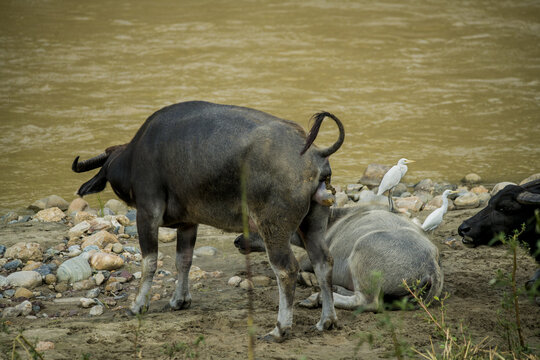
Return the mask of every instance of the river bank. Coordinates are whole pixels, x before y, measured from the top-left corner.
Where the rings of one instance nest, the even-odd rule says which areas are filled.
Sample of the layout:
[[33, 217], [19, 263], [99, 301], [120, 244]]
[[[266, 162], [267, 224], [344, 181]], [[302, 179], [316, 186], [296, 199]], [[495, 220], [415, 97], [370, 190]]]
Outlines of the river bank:
[[[130, 209], [104, 207], [105, 217], [76, 199], [63, 210], [54, 206], [33, 214], [11, 214], [12, 219], [4, 218], [5, 225], [0, 225], [0, 245], [5, 246], [2, 252], [0, 276], [6, 279], [13, 273], [42, 271], [39, 283], [27, 287], [4, 283], [1, 289], [0, 307], [3, 327], [0, 333], [0, 352], [9, 359], [14, 340], [20, 332], [32, 343], [39, 346], [45, 359], [103, 358], [130, 359], [139, 355], [143, 358], [187, 358], [189, 353], [204, 359], [244, 358], [247, 353], [247, 290], [229, 284], [230, 277], [246, 278], [246, 259], [232, 245], [236, 235], [206, 226], [200, 227], [196, 248], [199, 252], [193, 262], [194, 268], [191, 274], [192, 304], [188, 310], [173, 312], [163, 309], [174, 289], [175, 236], [165, 231], [161, 234], [159, 268], [152, 291], [152, 302], [149, 312], [140, 318], [127, 316], [126, 311], [138, 288], [138, 274], [141, 270], [137, 238]], [[460, 223], [477, 212], [482, 200], [492, 190], [480, 184], [446, 184], [462, 190], [462, 195], [478, 192], [478, 205], [461, 208], [455, 200], [442, 225], [428, 236], [439, 249], [445, 278], [444, 291], [450, 295], [444, 302], [446, 322], [457, 336], [461, 322], [473, 340], [478, 343], [487, 336], [486, 346], [505, 351], [506, 342], [497, 324], [503, 295], [506, 289], [489, 285], [498, 270], [510, 272], [512, 260], [505, 247], [482, 247], [471, 249], [462, 246], [456, 230]], [[382, 359], [393, 351], [388, 328], [383, 325], [386, 315], [395, 326], [398, 339], [423, 352], [430, 350], [430, 337], [435, 344], [441, 342], [434, 325], [428, 323], [422, 310], [356, 314], [351, 311], [337, 310], [341, 328], [321, 333], [312, 330], [321, 312], [296, 306], [292, 339], [280, 344], [255, 343], [256, 358], [275, 359]], [[259, 336], [269, 331], [275, 322], [278, 296], [273, 273], [264, 254], [251, 254], [252, 273], [259, 279], [254, 288], [254, 322]], [[401, 208], [405, 215], [422, 221], [431, 211], [428, 204], [435, 206], [439, 191], [445, 188], [427, 180], [407, 187], [399, 199], [408, 199]], [[92, 266], [90, 275], [79, 281], [59, 281], [59, 268], [68, 260], [82, 255], [85, 251], [108, 254], [123, 261]], [[539, 348], [540, 310], [527, 296], [520, 296], [523, 332], [526, 344]], [[359, 201], [374, 201], [368, 187], [351, 184], [337, 187], [339, 206], [350, 206]], [[518, 255], [517, 284], [524, 284], [537, 267], [534, 260], [521, 250]], [[310, 295], [313, 288], [298, 285], [295, 297], [298, 301]], [[37, 246], [26, 246], [16, 251], [9, 251], [20, 242], [39, 245], [39, 251], [33, 251]], [[359, 340], [369, 335], [373, 336], [372, 348]], [[436, 305], [430, 309], [437, 315], [444, 308]], [[9, 309], [22, 308], [18, 316]], [[294, 248], [299, 257], [304, 250]], [[17, 346], [18, 352], [23, 355], [22, 346]], [[16, 259], [21, 262], [6, 267]], [[383, 197], [375, 200], [385, 203]], [[32, 305], [24, 307], [25, 300]]]

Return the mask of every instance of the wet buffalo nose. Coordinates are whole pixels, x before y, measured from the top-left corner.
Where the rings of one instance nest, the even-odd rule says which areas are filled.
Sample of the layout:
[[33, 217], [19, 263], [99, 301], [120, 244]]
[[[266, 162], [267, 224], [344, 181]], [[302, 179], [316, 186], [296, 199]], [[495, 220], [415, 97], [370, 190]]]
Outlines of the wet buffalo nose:
[[459, 235], [463, 236], [471, 230], [470, 226], [463, 224], [459, 226], [458, 231]]
[[241, 249], [242, 239], [243, 241], [243, 235], [239, 235], [234, 241], [234, 244], [237, 249]]

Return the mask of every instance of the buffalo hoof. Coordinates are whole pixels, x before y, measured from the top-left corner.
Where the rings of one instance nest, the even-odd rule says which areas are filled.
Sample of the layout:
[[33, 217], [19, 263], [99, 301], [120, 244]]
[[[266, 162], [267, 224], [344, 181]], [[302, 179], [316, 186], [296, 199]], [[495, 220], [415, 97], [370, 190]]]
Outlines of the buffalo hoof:
[[166, 307], [170, 310], [182, 310], [187, 309], [190, 307], [191, 303], [191, 299], [187, 299], [189, 300], [179, 301], [175, 301], [171, 300]]
[[140, 314], [142, 315], [148, 312], [149, 307], [146, 305], [141, 306], [133, 305], [132, 306], [132, 307], [126, 310], [126, 313], [131, 316], [139, 315]]
[[334, 329], [338, 329], [339, 327], [337, 320], [338, 319], [328, 318], [326, 319], [322, 320], [317, 323], [316, 327], [318, 331], [321, 331]]
[[291, 337], [291, 328], [279, 329], [281, 328], [276, 327], [273, 331], [263, 336], [257, 338], [260, 340], [265, 342], [269, 342], [280, 343]]
[[314, 293], [316, 294], [313, 294], [309, 297], [299, 302], [298, 305], [305, 308], [317, 308], [319, 305], [319, 293]]

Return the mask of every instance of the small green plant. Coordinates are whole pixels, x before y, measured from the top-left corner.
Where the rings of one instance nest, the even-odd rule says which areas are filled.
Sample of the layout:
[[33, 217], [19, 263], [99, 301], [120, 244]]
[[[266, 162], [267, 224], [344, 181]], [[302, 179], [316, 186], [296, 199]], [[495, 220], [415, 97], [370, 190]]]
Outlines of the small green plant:
[[99, 205], [100, 209], [98, 214], [101, 218], [102, 217], [105, 215], [104, 208], [104, 204], [102, 200], [101, 199], [99, 194], [97, 194], [97, 198]]
[[181, 354], [184, 359], [192, 359], [199, 358], [199, 345], [204, 343], [204, 335], [199, 335], [196, 340], [189, 344], [182, 342], [175, 343], [169, 344], [165, 344], [163, 347], [163, 353], [170, 359], [174, 359], [177, 353]]
[[136, 315], [137, 323], [137, 324], [134, 328], [133, 348], [134, 353], [134, 357], [137, 358], [142, 359], [142, 344], [140, 343], [140, 339], [142, 331], [143, 323], [143, 316], [145, 312], [143, 306], [143, 312]]
[[531, 352], [531, 350], [524, 340], [521, 323], [519, 301], [519, 296], [527, 293], [532, 297], [538, 296], [538, 287], [533, 285], [531, 289], [527, 292], [524, 286], [518, 286], [516, 279], [516, 273], [518, 265], [517, 260], [517, 252], [520, 245], [523, 246], [519, 240], [519, 236], [525, 231], [525, 224], [523, 224], [521, 230], [515, 230], [513, 234], [506, 236], [502, 233], [493, 241], [500, 241], [507, 246], [512, 257], [512, 267], [510, 272], [499, 269], [496, 274], [496, 276], [489, 284], [503, 288], [503, 292], [501, 302], [501, 307], [497, 312], [497, 322], [499, 331], [501, 335], [505, 340], [509, 351], [517, 358], [523, 357]]
[[14, 339], [12, 343], [12, 353], [11, 360], [21, 359], [20, 355], [17, 351], [17, 348], [20, 347], [26, 352], [28, 359], [44, 359], [41, 353], [36, 350], [35, 345], [29, 342], [23, 335], [21, 331]]
[[3, 318], [0, 322], [0, 332], [8, 334], [10, 333], [9, 326], [9, 322], [7, 320], [3, 320]]
[[[407, 298], [395, 301], [391, 304], [384, 304], [381, 286], [383, 276], [381, 272], [376, 271], [371, 274], [370, 281], [366, 295], [368, 298], [372, 298], [374, 305], [369, 305], [366, 310], [374, 310], [379, 312], [377, 324], [388, 332], [392, 341], [393, 352], [393, 356], [399, 360], [412, 355], [411, 347], [407, 342], [399, 338], [398, 334], [399, 326], [399, 320], [397, 325], [393, 322], [389, 314], [385, 310], [388, 308], [406, 310], [411, 309], [412, 305]], [[372, 347], [376, 339], [372, 332], [361, 333], [355, 348], [355, 356], [359, 349], [364, 343], [368, 343]], [[359, 308], [355, 313], [365, 312], [365, 308]]]
[[439, 314], [438, 316], [431, 312], [422, 298], [417, 295], [419, 294], [409, 287], [404, 279], [403, 284], [416, 301], [419, 306], [427, 314], [429, 322], [435, 325], [439, 335], [444, 342], [439, 347], [438, 351], [430, 337], [431, 349], [421, 353], [418, 349], [412, 348], [413, 351], [422, 358], [430, 360], [448, 360], [461, 359], [465, 360], [482, 359], [504, 359], [495, 349], [489, 348], [486, 349], [488, 337], [475, 344], [467, 333], [462, 324], [459, 327], [459, 335], [455, 336], [452, 332], [451, 327], [446, 321], [446, 308], [444, 304], [445, 300], [450, 296], [447, 293], [443, 298], [435, 297], [434, 301], [439, 302]]

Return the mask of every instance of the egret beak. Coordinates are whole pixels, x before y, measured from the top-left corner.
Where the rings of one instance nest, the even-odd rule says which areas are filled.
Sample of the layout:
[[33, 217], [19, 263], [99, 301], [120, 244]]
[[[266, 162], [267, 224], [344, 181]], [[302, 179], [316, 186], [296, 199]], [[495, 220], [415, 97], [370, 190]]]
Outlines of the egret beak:
[[406, 164], [410, 163], [414, 163], [416, 161], [412, 160], [408, 160], [408, 158], [405, 163], [408, 163]]

